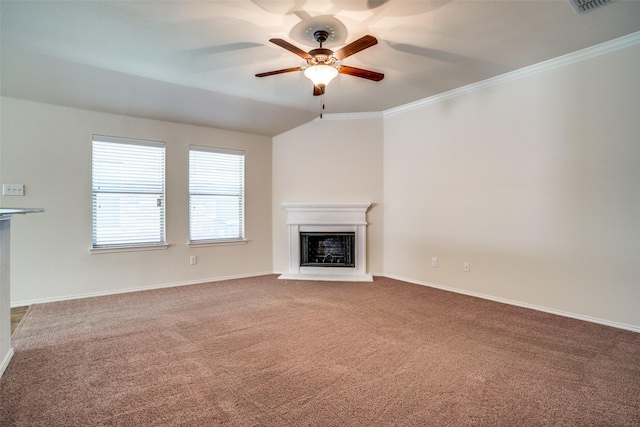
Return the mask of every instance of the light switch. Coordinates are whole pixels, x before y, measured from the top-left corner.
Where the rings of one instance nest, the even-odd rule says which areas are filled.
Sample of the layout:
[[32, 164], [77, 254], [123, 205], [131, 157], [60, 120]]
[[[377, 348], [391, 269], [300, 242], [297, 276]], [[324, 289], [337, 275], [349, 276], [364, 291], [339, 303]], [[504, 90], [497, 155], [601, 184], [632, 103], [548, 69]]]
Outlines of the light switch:
[[24, 196], [24, 185], [20, 184], [3, 184], [3, 195], [6, 196]]

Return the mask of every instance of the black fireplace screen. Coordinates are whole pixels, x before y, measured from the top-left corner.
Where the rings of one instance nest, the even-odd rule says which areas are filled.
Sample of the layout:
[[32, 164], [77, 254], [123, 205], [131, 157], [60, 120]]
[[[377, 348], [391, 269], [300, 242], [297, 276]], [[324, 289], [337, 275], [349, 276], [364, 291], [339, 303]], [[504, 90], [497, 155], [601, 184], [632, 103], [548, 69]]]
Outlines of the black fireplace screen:
[[355, 232], [330, 233], [318, 232], [300, 232], [301, 255], [300, 266], [326, 267], [355, 267]]

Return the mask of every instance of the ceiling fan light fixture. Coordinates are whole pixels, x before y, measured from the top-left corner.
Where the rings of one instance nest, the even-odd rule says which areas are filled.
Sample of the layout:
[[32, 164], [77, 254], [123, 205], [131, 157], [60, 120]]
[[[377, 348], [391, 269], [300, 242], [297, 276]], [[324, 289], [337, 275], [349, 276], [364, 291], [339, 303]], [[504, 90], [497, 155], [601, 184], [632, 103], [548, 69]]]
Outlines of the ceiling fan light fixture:
[[330, 81], [338, 75], [338, 70], [332, 66], [319, 64], [321, 65], [316, 65], [306, 68], [303, 74], [313, 82], [315, 86], [320, 87], [328, 85]]

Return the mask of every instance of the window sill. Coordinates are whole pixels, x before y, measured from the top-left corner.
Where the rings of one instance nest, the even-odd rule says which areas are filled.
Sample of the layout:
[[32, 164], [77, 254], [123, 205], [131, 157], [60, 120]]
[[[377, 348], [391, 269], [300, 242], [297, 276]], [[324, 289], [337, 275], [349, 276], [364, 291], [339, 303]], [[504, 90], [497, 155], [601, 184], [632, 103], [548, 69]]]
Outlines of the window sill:
[[146, 251], [157, 250], [165, 250], [170, 246], [167, 244], [161, 244], [159, 245], [152, 245], [130, 246], [114, 246], [108, 247], [90, 248], [89, 251], [92, 255], [93, 254], [114, 253], [125, 252]]
[[203, 241], [189, 242], [187, 246], [191, 248], [200, 247], [216, 246], [235, 245], [244, 245], [249, 241], [243, 239], [241, 240], [236, 239], [232, 240], [225, 240], [207, 241]]

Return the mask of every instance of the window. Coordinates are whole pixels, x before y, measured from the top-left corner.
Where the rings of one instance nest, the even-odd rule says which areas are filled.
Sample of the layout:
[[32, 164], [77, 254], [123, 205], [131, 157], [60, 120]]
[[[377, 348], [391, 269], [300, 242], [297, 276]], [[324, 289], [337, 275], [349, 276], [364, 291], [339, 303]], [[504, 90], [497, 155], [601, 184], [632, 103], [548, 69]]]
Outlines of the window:
[[200, 243], [244, 240], [244, 152], [240, 151], [203, 147], [191, 146], [189, 161], [189, 193], [190, 243]]
[[93, 248], [98, 249], [134, 247], [148, 247], [161, 246], [166, 247], [165, 238], [165, 144], [160, 142], [133, 140], [93, 135], [92, 148], [92, 199], [93, 221]]

